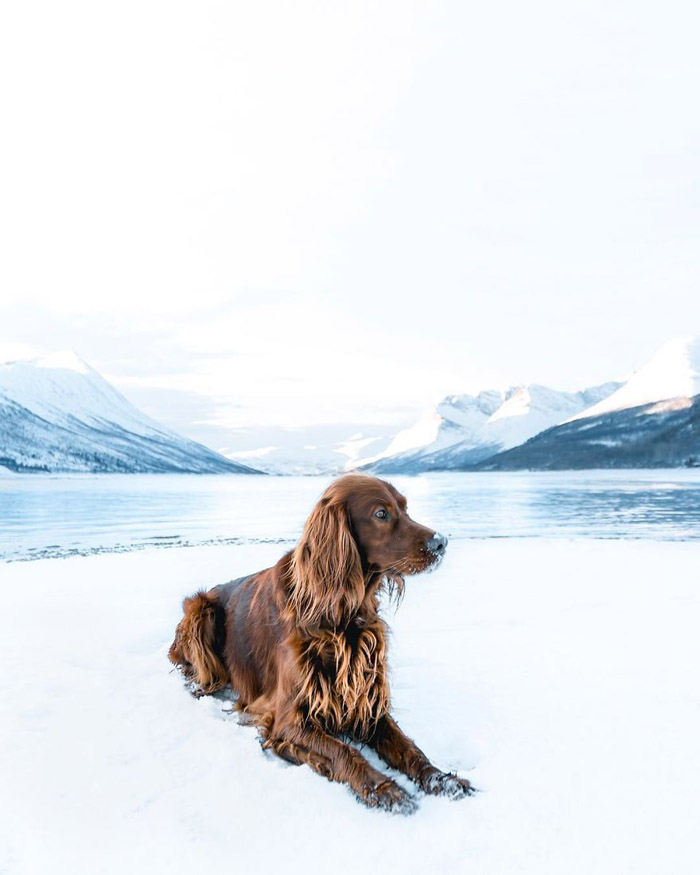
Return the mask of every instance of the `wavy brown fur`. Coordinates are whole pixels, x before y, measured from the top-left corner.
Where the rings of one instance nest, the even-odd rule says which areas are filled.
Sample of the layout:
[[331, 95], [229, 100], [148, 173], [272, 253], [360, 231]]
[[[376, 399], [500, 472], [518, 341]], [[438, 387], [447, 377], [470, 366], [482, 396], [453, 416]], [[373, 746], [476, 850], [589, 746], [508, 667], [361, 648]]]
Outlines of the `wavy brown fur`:
[[289, 603], [299, 628], [320, 629], [324, 626], [336, 628], [357, 613], [365, 597], [367, 582], [357, 547], [349, 525], [347, 510], [337, 496], [327, 495], [317, 504], [307, 521], [299, 543], [291, 555], [290, 568]]
[[178, 626], [175, 639], [169, 651], [171, 661], [181, 666], [186, 677], [196, 683], [203, 693], [209, 694], [224, 688], [228, 682], [228, 674], [216, 651], [216, 638], [217, 608], [207, 597], [205, 593], [200, 592], [183, 601], [184, 617]]
[[200, 593], [184, 601], [184, 613], [168, 656], [203, 693], [214, 692], [229, 683], [238, 695], [238, 707], [257, 725], [265, 746], [295, 765], [304, 763], [331, 780], [345, 782], [365, 804], [410, 814], [416, 803], [400, 786], [370, 765], [360, 752], [340, 737], [370, 744], [388, 764], [412, 778], [426, 792], [457, 797], [472, 792], [468, 781], [437, 770], [390, 717], [390, 697], [386, 665], [387, 627], [379, 615], [379, 599], [382, 588], [401, 596], [405, 575], [427, 570], [438, 563], [447, 541], [408, 517], [405, 499], [389, 483], [363, 475], [346, 475], [329, 486], [309, 516], [297, 547], [271, 568]]

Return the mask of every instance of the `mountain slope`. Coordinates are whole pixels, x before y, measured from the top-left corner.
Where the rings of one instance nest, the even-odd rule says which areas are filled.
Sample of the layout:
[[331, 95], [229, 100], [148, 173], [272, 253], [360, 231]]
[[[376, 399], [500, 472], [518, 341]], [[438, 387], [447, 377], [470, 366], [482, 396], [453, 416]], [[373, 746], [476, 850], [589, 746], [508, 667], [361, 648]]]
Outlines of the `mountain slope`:
[[504, 392], [493, 390], [474, 396], [464, 395], [447, 397], [437, 408], [414, 427], [400, 434], [381, 457], [365, 460], [363, 467], [367, 470], [384, 473], [415, 473], [428, 470], [458, 470], [467, 468], [506, 449], [519, 445], [529, 438], [599, 401], [617, 389], [619, 383], [608, 383], [575, 393], [568, 393], [537, 385], [514, 387]]
[[541, 433], [522, 445], [501, 453], [475, 466], [476, 470], [495, 471], [520, 470], [560, 470], [606, 468], [671, 467], [700, 467], [700, 394], [692, 398], [677, 398], [571, 420]]
[[478, 436], [485, 423], [503, 402], [503, 393], [497, 390], [488, 390], [473, 396], [468, 394], [448, 396], [439, 403], [434, 410], [428, 411], [412, 426], [399, 432], [382, 453], [359, 461], [361, 467], [385, 471], [392, 469], [401, 470], [404, 465], [427, 454], [442, 450], [470, 436], [478, 443]]
[[73, 353], [64, 353], [48, 358], [0, 365], [0, 465], [15, 471], [88, 472], [114, 472], [257, 473], [252, 469], [229, 460], [211, 450], [160, 425], [139, 411], [93, 369]]
[[523, 469], [554, 470], [602, 468], [696, 466], [700, 457], [698, 411], [700, 395], [700, 338], [690, 339], [669, 340], [616, 391], [553, 428], [538, 435], [522, 445], [476, 464], [479, 470], [519, 470]]
[[575, 418], [584, 418], [643, 405], [655, 401], [681, 397], [690, 398], [700, 393], [700, 338], [690, 339], [684, 338], [671, 340], [661, 346], [648, 362], [637, 371], [616, 391], [603, 400], [589, 408], [580, 412]]

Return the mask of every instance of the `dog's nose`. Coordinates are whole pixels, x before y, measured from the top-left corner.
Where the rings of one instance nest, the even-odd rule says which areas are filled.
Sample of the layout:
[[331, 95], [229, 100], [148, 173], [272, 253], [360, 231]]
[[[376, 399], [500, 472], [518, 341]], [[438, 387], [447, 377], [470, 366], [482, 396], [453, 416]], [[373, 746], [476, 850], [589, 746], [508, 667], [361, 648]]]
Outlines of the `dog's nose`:
[[442, 533], [435, 532], [426, 544], [428, 551], [434, 554], [440, 555], [445, 552], [448, 540]]

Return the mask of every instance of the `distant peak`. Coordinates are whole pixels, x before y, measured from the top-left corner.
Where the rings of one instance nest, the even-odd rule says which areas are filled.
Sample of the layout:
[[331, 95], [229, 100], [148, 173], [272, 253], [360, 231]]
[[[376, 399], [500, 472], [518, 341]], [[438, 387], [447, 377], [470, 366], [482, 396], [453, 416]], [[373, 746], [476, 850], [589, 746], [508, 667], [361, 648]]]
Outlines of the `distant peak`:
[[697, 378], [700, 374], [700, 338], [684, 337], [671, 339], [658, 348], [651, 358], [634, 374], [632, 379], [643, 377], [662, 375], [668, 378], [674, 377], [679, 383], [682, 378]]
[[70, 370], [83, 374], [91, 373], [93, 370], [74, 350], [62, 350], [34, 360], [36, 367], [40, 368]]
[[665, 362], [671, 360], [683, 359], [688, 363], [696, 367], [700, 367], [700, 337], [681, 337], [671, 339], [658, 348], [649, 363]]

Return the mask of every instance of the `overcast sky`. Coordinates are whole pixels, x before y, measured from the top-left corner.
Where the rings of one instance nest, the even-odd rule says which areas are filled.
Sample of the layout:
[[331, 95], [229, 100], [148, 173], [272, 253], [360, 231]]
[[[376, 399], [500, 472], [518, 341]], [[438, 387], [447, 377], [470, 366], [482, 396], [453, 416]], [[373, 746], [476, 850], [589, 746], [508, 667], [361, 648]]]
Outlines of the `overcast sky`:
[[619, 376], [639, 365], [670, 336], [700, 333], [700, 64], [697, 2], [519, 2], [295, 2], [177, 2], [26, 2], [5, 4], [0, 15], [1, 157], [0, 359], [72, 347], [149, 413], [191, 434], [204, 419], [229, 427], [351, 422], [399, 423], [448, 394], [527, 380], [573, 389]]

